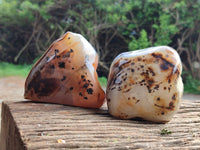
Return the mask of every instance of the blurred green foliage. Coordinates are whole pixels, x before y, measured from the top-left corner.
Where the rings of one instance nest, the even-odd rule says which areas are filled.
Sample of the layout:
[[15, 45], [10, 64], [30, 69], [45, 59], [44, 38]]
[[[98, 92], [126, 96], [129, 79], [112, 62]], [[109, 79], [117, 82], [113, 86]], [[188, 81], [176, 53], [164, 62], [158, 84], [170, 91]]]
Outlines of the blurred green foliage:
[[150, 46], [151, 46], [151, 44], [148, 39], [147, 33], [144, 29], [142, 30], [141, 30], [139, 38], [137, 39], [134, 37], [132, 37], [132, 39], [128, 46], [129, 50], [137, 50], [146, 48]]
[[200, 94], [200, 80], [194, 79], [191, 74], [192, 73], [185, 72], [182, 74], [185, 74], [186, 78], [184, 81], [184, 91], [185, 93], [189, 93]]
[[100, 84], [102, 87], [106, 87], [107, 83], [107, 78], [105, 77], [100, 77], [98, 78], [100, 83]]
[[0, 65], [0, 78], [3, 77], [12, 76], [16, 76], [27, 77], [27, 76], [29, 72], [32, 67], [32, 65], [26, 65], [28, 64], [21, 65], [17, 65], [5, 62], [1, 62]]
[[[199, 26], [200, 22], [200, 0], [122, 0], [61, 0], [57, 1], [51, 0], [2, 0], [0, 4], [0, 61], [18, 64], [32, 64], [36, 58], [40, 57], [52, 42], [68, 31], [76, 32], [81, 34], [88, 39], [90, 43], [94, 46], [99, 55], [99, 62], [98, 72], [100, 76], [108, 76], [109, 68], [112, 61], [119, 53], [140, 49], [153, 46], [164, 45], [168, 45], [176, 49], [182, 59], [184, 70], [191, 75], [192, 79], [183, 73], [184, 82], [194, 79], [195, 81], [200, 79], [200, 68], [194, 68], [194, 63], [200, 62], [200, 30]], [[189, 86], [199, 86], [195, 84]]]

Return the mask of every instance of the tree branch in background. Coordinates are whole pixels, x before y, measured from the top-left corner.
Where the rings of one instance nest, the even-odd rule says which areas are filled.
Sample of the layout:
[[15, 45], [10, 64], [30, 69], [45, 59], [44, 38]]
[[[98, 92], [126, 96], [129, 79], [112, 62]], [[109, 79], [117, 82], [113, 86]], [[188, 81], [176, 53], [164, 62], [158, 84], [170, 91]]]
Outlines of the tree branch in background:
[[106, 67], [108, 66], [103, 63], [105, 62], [99, 61], [99, 65], [102, 67], [107, 71], [109, 71], [109, 67]]
[[15, 63], [17, 63], [19, 58], [29, 45], [31, 42], [34, 36], [35, 32], [34, 29], [29, 39], [22, 49], [21, 49], [15, 57], [14, 60]]
[[199, 61], [200, 63], [200, 34], [199, 32], [198, 37], [196, 47], [196, 53], [197, 61]]

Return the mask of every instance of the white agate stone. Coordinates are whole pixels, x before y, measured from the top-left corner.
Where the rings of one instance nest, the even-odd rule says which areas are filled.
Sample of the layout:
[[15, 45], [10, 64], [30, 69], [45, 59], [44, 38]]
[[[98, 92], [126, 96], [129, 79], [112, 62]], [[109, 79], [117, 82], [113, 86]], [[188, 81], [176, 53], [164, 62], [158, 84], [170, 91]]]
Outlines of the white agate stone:
[[170, 47], [166, 46], [157, 46], [159, 47], [154, 47], [130, 52], [126, 52], [121, 54], [116, 57], [111, 66], [109, 74], [106, 95], [108, 108], [110, 114], [118, 118], [123, 119], [129, 119], [139, 117], [150, 121], [164, 123], [170, 121], [173, 116], [177, 111], [179, 107], [181, 100], [183, 92], [183, 85], [181, 76], [182, 68], [180, 57], [176, 51]]

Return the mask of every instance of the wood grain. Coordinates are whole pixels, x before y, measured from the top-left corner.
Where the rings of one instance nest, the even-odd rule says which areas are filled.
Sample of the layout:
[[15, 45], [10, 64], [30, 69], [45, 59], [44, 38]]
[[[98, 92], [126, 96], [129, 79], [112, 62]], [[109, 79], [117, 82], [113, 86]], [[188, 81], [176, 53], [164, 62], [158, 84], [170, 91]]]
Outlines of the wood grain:
[[[156, 149], [200, 149], [200, 101], [188, 101], [184, 100], [178, 112], [169, 123], [163, 124], [157, 124], [140, 120], [121, 120], [114, 118], [108, 114], [105, 104], [101, 109], [87, 109], [53, 104], [35, 103], [28, 101], [12, 102], [8, 101], [4, 101], [2, 105], [2, 112], [1, 149], [21, 149], [35, 150], [40, 149], [71, 149], [75, 148], [84, 149]], [[161, 135], [162, 128], [172, 132], [173, 133], [166, 135]]]

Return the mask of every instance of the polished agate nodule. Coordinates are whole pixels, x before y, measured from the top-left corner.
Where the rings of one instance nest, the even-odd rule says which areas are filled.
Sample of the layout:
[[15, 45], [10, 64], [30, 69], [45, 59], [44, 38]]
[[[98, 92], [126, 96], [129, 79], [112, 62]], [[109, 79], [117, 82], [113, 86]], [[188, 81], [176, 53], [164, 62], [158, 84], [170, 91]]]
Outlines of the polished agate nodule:
[[149, 121], [158, 122], [162, 123], [170, 121], [173, 116], [179, 107], [183, 92], [183, 85], [181, 76], [182, 68], [180, 57], [176, 51], [170, 47], [166, 46], [159, 46], [141, 50], [123, 53], [116, 57], [111, 66], [108, 80], [106, 97], [109, 110], [110, 114], [118, 118], [124, 119], [128, 119], [138, 117], [142, 118]]
[[89, 42], [82, 36], [79, 34], [68, 32], [53, 43], [50, 47], [45, 53], [33, 67], [28, 76], [26, 80], [24, 97], [31, 100], [36, 101], [54, 103], [76, 106], [95, 108], [101, 107], [104, 101], [105, 94], [100, 85], [98, 81], [98, 77], [96, 72], [98, 61], [98, 57], [96, 52]]

